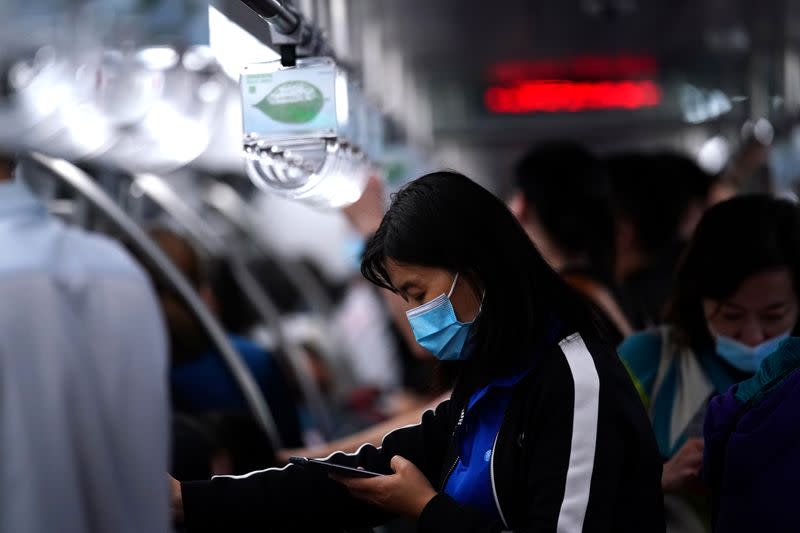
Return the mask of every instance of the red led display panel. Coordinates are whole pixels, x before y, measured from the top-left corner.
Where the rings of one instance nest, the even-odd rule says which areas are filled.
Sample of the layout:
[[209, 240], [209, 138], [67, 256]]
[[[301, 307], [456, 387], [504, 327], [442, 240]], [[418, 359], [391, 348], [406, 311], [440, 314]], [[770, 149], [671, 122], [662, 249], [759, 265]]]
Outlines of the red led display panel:
[[484, 103], [490, 112], [500, 114], [521, 114], [541, 112], [572, 112], [613, 109], [632, 110], [656, 106], [661, 102], [662, 92], [659, 86], [651, 80], [591, 81], [534, 80], [520, 82], [506, 86], [491, 86], [484, 92]]

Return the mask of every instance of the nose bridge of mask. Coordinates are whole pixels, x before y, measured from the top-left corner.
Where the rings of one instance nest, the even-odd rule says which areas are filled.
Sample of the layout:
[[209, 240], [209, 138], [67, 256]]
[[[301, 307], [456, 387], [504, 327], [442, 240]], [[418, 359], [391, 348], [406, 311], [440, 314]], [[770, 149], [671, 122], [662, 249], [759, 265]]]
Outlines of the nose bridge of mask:
[[428, 314], [428, 312], [449, 302], [452, 309], [452, 304], [449, 299], [454, 291], [455, 285], [458, 279], [458, 274], [456, 274], [452, 283], [449, 291], [447, 294], [443, 293], [428, 302], [406, 311], [406, 314], [409, 320], [420, 316], [424, 314]]
[[443, 294], [423, 306], [408, 312], [408, 317], [415, 335], [418, 340], [441, 332], [443, 328], [459, 323], [456, 316], [452, 304], [447, 296]]
[[448, 294], [442, 294], [430, 301], [406, 312], [409, 321], [416, 338], [418, 341], [423, 338], [441, 333], [444, 329], [454, 326], [458, 327], [469, 326], [471, 322], [463, 323], [459, 321], [454, 308], [450, 299], [459, 277], [458, 272], [455, 276]]

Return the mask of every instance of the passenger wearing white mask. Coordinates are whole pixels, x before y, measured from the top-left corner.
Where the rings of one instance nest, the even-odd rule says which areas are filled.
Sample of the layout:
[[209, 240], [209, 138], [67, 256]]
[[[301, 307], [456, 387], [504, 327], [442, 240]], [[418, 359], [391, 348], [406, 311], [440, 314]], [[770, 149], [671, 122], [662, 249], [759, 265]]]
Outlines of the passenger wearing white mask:
[[618, 350], [638, 388], [649, 413], [661, 454], [665, 462], [662, 480], [669, 531], [691, 532], [709, 530], [710, 511], [708, 493], [699, 485], [698, 476], [703, 457], [702, 425], [709, 399], [755, 374], [764, 359], [776, 350], [783, 340], [796, 333], [798, 322], [798, 277], [800, 273], [800, 208], [791, 202], [764, 195], [748, 195], [729, 200], [710, 209], [700, 223], [677, 270], [666, 326], [629, 337]]

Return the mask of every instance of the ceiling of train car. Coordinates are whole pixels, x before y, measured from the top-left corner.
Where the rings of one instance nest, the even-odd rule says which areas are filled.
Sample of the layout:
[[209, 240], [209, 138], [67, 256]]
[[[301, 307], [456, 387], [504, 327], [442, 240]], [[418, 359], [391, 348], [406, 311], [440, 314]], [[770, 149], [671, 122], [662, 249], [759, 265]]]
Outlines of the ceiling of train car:
[[[770, 116], [783, 91], [781, 75], [787, 43], [800, 44], [800, 0], [527, 0], [348, 0], [352, 12], [360, 12], [356, 27], [379, 26], [384, 58], [389, 50], [401, 57], [405, 72], [420, 81], [431, 109], [434, 144], [445, 161], [468, 168], [492, 181], [507, 181], [510, 164], [535, 141], [554, 137], [573, 137], [600, 151], [638, 148], [671, 147], [692, 152], [710, 136], [721, 131], [738, 132], [743, 122], [753, 116]], [[576, 75], [563, 67], [583, 58], [607, 59], [631, 56], [644, 58], [652, 63], [641, 72], [627, 72], [636, 80], [652, 81], [661, 92], [658, 105], [641, 109], [500, 113], [488, 109], [486, 95], [499, 68], [511, 62], [533, 65], [533, 70], [544, 68], [543, 76]], [[593, 81], [625, 78], [627, 74], [600, 70]], [[387, 65], [380, 79], [384, 86], [398, 82]], [[764, 95], [756, 106], [753, 91], [760, 91]]]
[[[339, 59], [364, 79], [366, 89], [415, 144], [450, 153], [444, 160], [457, 164], [469, 159], [487, 174], [506, 174], [508, 163], [537, 139], [556, 137], [573, 137], [600, 151], [630, 147], [669, 146], [692, 150], [720, 131], [736, 136], [747, 118], [774, 117], [782, 112], [787, 45], [793, 45], [800, 78], [800, 0], [499, 0], [294, 0], [295, 4], [327, 31]], [[553, 79], [564, 81], [587, 105], [582, 107], [560, 93], [562, 85], [549, 93], [535, 83], [533, 96], [520, 109], [492, 108], [487, 101], [490, 89]], [[263, 25], [237, 0], [211, 0], [258, 37], [264, 37]], [[633, 80], [633, 102], [617, 102], [617, 88]], [[497, 79], [507, 65], [523, 65], [517, 79]], [[620, 68], [619, 57], [644, 60], [644, 68]], [[346, 11], [344, 23], [332, 13]], [[542, 94], [554, 101], [542, 106]], [[800, 110], [800, 87], [794, 99]]]
[[378, 0], [372, 3], [385, 30], [385, 36], [403, 50], [405, 57], [416, 67], [433, 73], [482, 74], [486, 67], [499, 60], [518, 59], [555, 58], [590, 52], [594, 53], [647, 52], [670, 64], [685, 65], [694, 58], [710, 53], [716, 56], [749, 50], [752, 46], [768, 47], [780, 42], [787, 29], [784, 15], [788, 7], [782, 0], [751, 1], [747, 0], [689, 0], [667, 1], [621, 0], [568, 0], [554, 1], [506, 0], [494, 2], [479, 0]]
[[[575, 131], [575, 126], [586, 125], [589, 130], [621, 124], [678, 124], [683, 117], [675, 111], [678, 84], [689, 84], [705, 90], [719, 89], [727, 96], [740, 97], [749, 91], [748, 82], [756, 53], [762, 59], [761, 73], [770, 78], [768, 85], [775, 86], [770, 64], [780, 60], [783, 44], [796, 29], [791, 27], [788, 12], [797, 8], [791, 0], [701, 0], [656, 1], [634, 0], [577, 0], [543, 1], [508, 0], [493, 2], [474, 0], [362, 0], [374, 20], [380, 22], [384, 43], [402, 53], [404, 66], [428, 84], [434, 115], [434, 127], [441, 133], [497, 139], [504, 132], [515, 135], [540, 123], [547, 130], [552, 125]], [[589, 55], [602, 58], [634, 55], [654, 61], [655, 72], [646, 72], [658, 82], [664, 95], [658, 112], [620, 113], [581, 113], [554, 121], [551, 113], [526, 113], [524, 117], [492, 116], [481, 101], [496, 69], [511, 61], [532, 63], [536, 66], [563, 63]], [[730, 115], [738, 120], [749, 113], [746, 104]]]

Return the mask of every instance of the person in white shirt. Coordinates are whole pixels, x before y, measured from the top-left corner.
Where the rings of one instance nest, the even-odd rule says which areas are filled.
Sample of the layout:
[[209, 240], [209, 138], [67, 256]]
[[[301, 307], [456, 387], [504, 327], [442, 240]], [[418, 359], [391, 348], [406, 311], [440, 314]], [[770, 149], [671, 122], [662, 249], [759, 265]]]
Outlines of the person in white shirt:
[[167, 470], [169, 441], [166, 337], [161, 312], [147, 277], [119, 245], [105, 238], [67, 226], [51, 216], [24, 185], [11, 177], [11, 161], [0, 157], [0, 533], [163, 533], [169, 531], [168, 486], [151, 483]]

